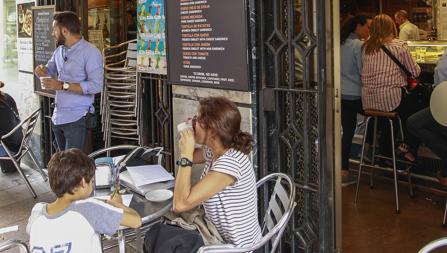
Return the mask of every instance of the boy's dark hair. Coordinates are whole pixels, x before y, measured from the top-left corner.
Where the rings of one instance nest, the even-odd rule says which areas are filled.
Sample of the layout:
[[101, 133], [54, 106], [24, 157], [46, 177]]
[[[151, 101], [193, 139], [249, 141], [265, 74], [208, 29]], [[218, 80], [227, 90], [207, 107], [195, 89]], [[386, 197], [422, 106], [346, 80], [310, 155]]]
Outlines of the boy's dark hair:
[[62, 197], [66, 193], [72, 194], [75, 187], [79, 186], [83, 178], [84, 178], [87, 183], [91, 181], [94, 177], [96, 168], [93, 160], [80, 150], [74, 148], [55, 153], [51, 158], [48, 164], [48, 170], [50, 187], [57, 197]]
[[71, 11], [64, 11], [62, 12], [56, 12], [53, 17], [53, 20], [55, 20], [59, 26], [67, 28], [72, 34], [80, 34], [81, 28], [81, 24], [77, 14]]

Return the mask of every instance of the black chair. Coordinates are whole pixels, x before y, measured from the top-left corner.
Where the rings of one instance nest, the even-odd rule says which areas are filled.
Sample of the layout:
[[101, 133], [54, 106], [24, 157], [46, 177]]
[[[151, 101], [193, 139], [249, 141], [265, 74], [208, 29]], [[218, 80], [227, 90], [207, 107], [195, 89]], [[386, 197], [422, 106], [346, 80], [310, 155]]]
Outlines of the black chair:
[[[8, 160], [12, 162], [19, 173], [25, 181], [27, 187], [31, 192], [34, 198], [38, 197], [35, 192], [28, 179], [24, 173], [20, 165], [20, 161], [27, 153], [35, 164], [37, 168], [36, 169], [41, 175], [46, 182], [47, 178], [47, 175], [43, 169], [39, 164], [30, 146], [31, 137], [39, 117], [40, 113], [40, 109], [38, 109], [29, 116], [15, 127], [8, 133], [0, 137], [0, 142], [8, 155], [0, 157], [0, 160]], [[5, 142], [5, 140], [17, 131], [23, 131], [23, 136], [20, 147], [18, 151], [14, 153], [7, 145]]]

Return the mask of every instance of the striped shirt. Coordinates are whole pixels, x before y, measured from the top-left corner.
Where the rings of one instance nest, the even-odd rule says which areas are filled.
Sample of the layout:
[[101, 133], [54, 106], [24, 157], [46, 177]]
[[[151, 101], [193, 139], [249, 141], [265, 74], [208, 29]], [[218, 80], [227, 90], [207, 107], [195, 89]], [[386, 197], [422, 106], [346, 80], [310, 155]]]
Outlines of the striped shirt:
[[205, 147], [204, 154], [206, 162], [202, 178], [210, 171], [219, 172], [233, 176], [236, 180], [234, 184], [226, 187], [220, 192], [203, 203], [206, 215], [211, 220], [226, 243], [230, 243], [240, 247], [250, 247], [261, 238], [261, 231], [258, 219], [256, 179], [252, 164], [247, 155], [234, 149], [230, 149], [224, 154], [216, 159], [213, 158], [213, 152], [209, 149]]
[[[395, 110], [399, 105], [401, 101], [401, 88], [407, 84], [407, 76], [395, 62], [381, 49], [373, 53], [367, 55], [363, 49], [362, 56], [362, 61], [363, 65], [362, 72], [362, 97], [363, 109], [370, 109], [389, 112]], [[407, 48], [407, 44], [403, 41], [395, 39], [385, 45], [394, 56], [412, 73], [413, 77], [418, 77], [420, 73], [420, 68], [412, 58]]]

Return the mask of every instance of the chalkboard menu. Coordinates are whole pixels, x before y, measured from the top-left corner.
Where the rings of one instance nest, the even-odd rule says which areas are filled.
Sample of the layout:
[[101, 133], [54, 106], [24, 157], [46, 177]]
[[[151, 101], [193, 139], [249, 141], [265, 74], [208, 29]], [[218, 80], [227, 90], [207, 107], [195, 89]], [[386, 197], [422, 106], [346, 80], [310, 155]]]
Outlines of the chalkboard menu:
[[[52, 29], [53, 15], [55, 11], [55, 6], [39, 6], [32, 8], [33, 20], [33, 36], [32, 34], [33, 42], [33, 68], [41, 64], [45, 65], [51, 57], [56, 47], [55, 41], [52, 35]], [[39, 78], [34, 75], [34, 91], [40, 95], [53, 97], [56, 92], [52, 91], [43, 89], [42, 90]]]
[[174, 84], [249, 91], [248, 66], [247, 33], [246, 7], [244, 0], [180, 0], [176, 1], [166, 1], [167, 22], [168, 64], [168, 83]]

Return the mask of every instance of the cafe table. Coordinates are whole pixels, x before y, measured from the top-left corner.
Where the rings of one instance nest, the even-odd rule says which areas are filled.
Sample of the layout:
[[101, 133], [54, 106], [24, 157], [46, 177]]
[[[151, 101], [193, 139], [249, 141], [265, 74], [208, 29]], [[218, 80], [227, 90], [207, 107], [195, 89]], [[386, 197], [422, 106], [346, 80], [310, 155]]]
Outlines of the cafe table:
[[[143, 244], [142, 237], [147, 230], [153, 225], [159, 222], [162, 216], [171, 210], [172, 206], [172, 198], [163, 202], [152, 202], [148, 200], [143, 196], [132, 192], [127, 188], [125, 194], [133, 194], [129, 207], [135, 210], [141, 216], [142, 220], [142, 225], [139, 229], [134, 229], [122, 226], [121, 225], [119, 229], [116, 234], [111, 237], [116, 238], [118, 242], [119, 253], [125, 253], [126, 242], [133, 241], [134, 239], [136, 246], [136, 252], [143, 252], [142, 248]], [[108, 189], [97, 190], [95, 192], [95, 197], [98, 197], [106, 195], [110, 195], [111, 191]], [[108, 249], [116, 246], [116, 243], [111, 245], [103, 246], [103, 251]], [[106, 238], [103, 235], [102, 238]]]
[[[118, 242], [119, 253], [125, 253], [126, 242], [135, 240], [136, 248], [137, 252], [143, 252], [142, 248], [143, 246], [142, 235], [153, 225], [159, 222], [162, 216], [172, 209], [172, 198], [163, 202], [152, 202], [146, 199], [145, 197], [133, 192], [129, 189], [123, 186], [120, 186], [127, 191], [123, 194], [133, 194], [133, 197], [130, 203], [129, 207], [134, 209], [142, 217], [142, 225], [139, 229], [134, 229], [121, 226], [117, 232], [112, 238], [116, 238]], [[110, 152], [123, 152], [127, 153], [136, 148], [138, 146], [126, 145], [122, 145], [105, 148], [94, 152], [88, 155], [94, 159], [103, 156], [110, 156]], [[105, 189], [95, 189], [94, 197], [98, 197], [112, 194], [109, 188]], [[111, 245], [103, 246], [103, 251], [116, 246], [115, 244], [114, 244]], [[102, 238], [107, 238], [106, 236], [102, 236]], [[100, 243], [104, 243], [102, 239]]]

